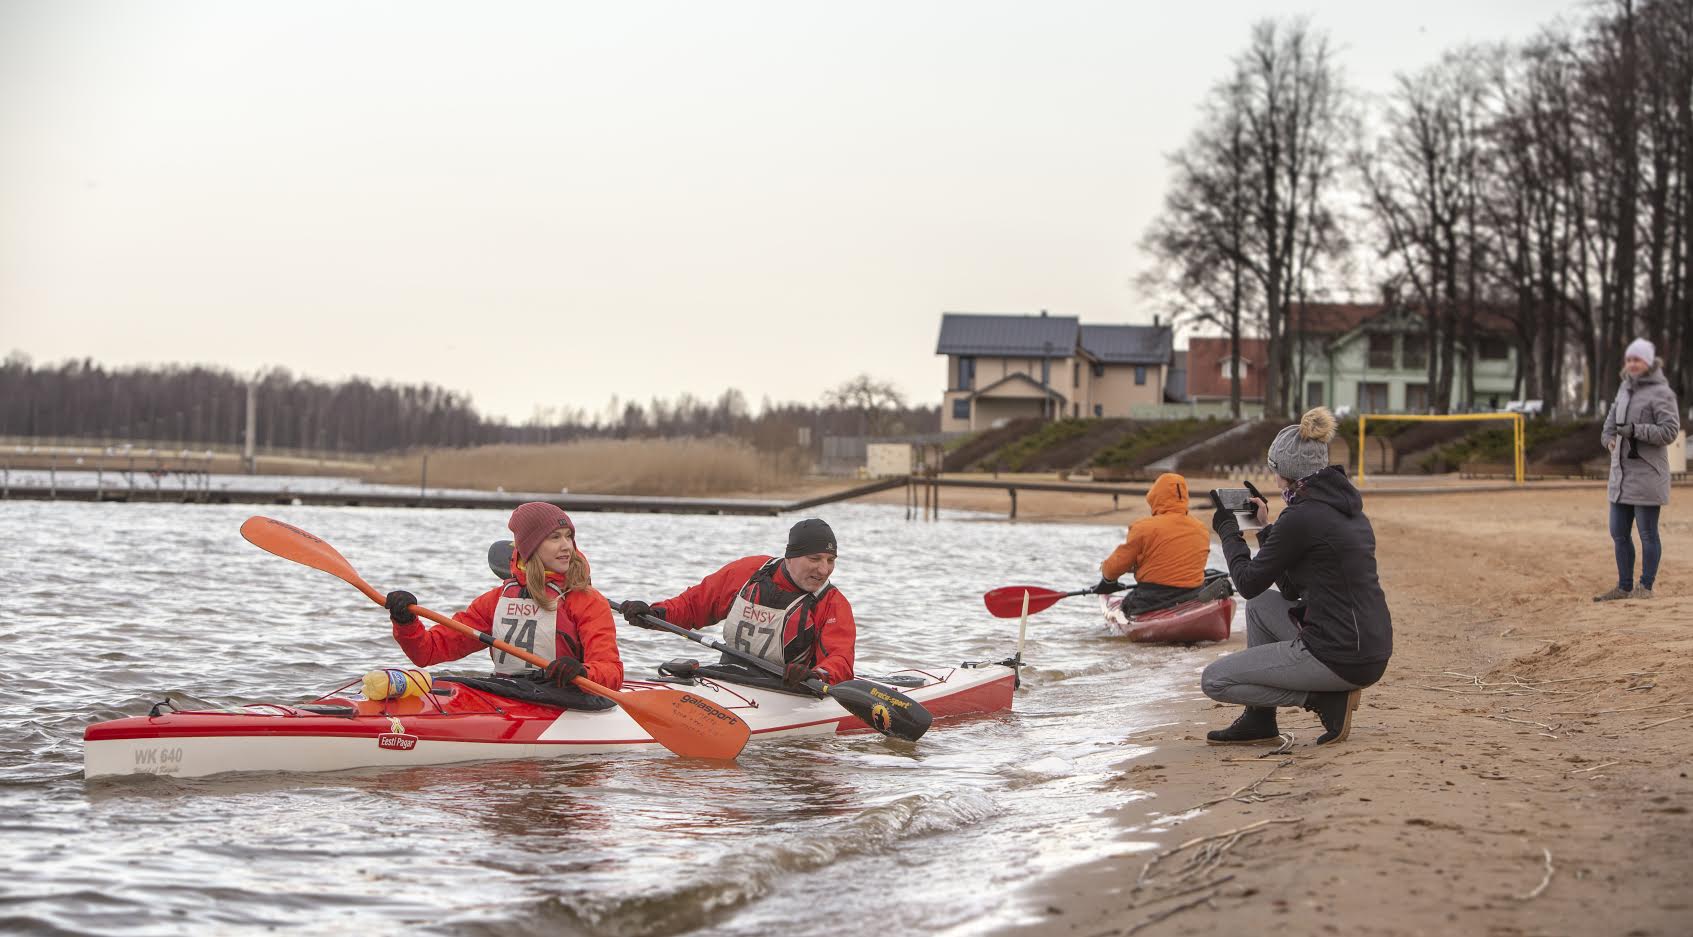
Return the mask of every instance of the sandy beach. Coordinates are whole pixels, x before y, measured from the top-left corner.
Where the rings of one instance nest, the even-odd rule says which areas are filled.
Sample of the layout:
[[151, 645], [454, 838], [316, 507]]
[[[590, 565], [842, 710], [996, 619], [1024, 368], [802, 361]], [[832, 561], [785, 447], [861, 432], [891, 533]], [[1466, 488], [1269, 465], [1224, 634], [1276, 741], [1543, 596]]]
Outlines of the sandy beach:
[[[1395, 622], [1396, 652], [1384, 681], [1366, 692], [1349, 741], [1319, 750], [1315, 715], [1283, 709], [1281, 726], [1297, 738], [1291, 752], [1264, 757], [1269, 747], [1207, 746], [1203, 733], [1227, 724], [1238, 711], [1204, 699], [1195, 680], [1192, 696], [1170, 702], [1167, 724], [1131, 737], [1157, 749], [1121, 766], [1120, 783], [1153, 793], [1119, 812], [1128, 836], [1120, 852], [1038, 886], [1046, 920], [1015, 930], [1030, 934], [1585, 934], [1684, 935], [1693, 932], [1693, 633], [1693, 519], [1672, 503], [1660, 527], [1665, 547], [1656, 600], [1595, 604], [1590, 597], [1612, 585], [1614, 571], [1601, 486], [1588, 490], [1530, 490], [1508, 493], [1365, 497], [1380, 543], [1378, 559]], [[1238, 633], [1218, 654], [1244, 645]]]

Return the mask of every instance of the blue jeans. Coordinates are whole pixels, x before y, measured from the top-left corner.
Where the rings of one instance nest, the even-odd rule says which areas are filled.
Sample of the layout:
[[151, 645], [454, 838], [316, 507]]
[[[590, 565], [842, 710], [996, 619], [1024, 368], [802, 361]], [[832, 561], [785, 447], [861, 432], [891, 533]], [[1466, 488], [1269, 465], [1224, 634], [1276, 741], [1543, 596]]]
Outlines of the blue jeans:
[[1637, 527], [1641, 543], [1642, 567], [1639, 583], [1642, 588], [1651, 590], [1661, 557], [1661, 545], [1658, 532], [1660, 505], [1637, 505], [1614, 503], [1610, 504], [1609, 529], [1614, 545], [1618, 574], [1618, 589], [1632, 592], [1635, 552], [1630, 527]]

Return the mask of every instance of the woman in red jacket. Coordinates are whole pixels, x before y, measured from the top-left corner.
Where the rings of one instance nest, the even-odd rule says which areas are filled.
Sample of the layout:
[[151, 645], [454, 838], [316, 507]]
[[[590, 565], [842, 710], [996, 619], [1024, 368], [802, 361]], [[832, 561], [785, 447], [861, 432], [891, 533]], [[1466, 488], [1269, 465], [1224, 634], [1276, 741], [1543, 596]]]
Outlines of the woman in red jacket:
[[738, 650], [761, 657], [785, 668], [784, 682], [794, 687], [815, 676], [830, 684], [853, 678], [856, 627], [850, 603], [828, 581], [834, 570], [837, 552], [833, 530], [821, 519], [807, 519], [792, 526], [784, 558], [756, 555], [733, 561], [679, 595], [650, 605], [640, 601], [624, 601], [622, 611], [629, 624], [650, 628], [640, 616], [650, 614], [684, 628], [698, 629], [722, 623], [725, 642]]
[[[616, 643], [615, 626], [607, 600], [592, 587], [587, 559], [575, 546], [575, 527], [564, 511], [546, 502], [528, 502], [515, 509], [507, 525], [514, 536], [510, 578], [452, 617], [459, 622], [551, 661], [539, 674], [544, 681], [563, 687], [579, 675], [615, 691], [622, 686], [623, 668]], [[386, 597], [395, 639], [413, 663], [422, 666], [463, 658], [485, 647], [481, 639], [444, 627], [424, 628], [408, 607], [418, 603], [414, 594], [397, 590]], [[535, 673], [533, 665], [489, 646], [496, 675]]]

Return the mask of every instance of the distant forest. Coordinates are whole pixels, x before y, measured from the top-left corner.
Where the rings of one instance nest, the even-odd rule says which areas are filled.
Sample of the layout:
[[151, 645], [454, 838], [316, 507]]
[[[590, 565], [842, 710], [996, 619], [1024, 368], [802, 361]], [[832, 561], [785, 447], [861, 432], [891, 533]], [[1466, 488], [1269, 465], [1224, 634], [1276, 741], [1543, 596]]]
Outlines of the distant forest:
[[[549, 443], [581, 438], [662, 438], [729, 435], [765, 449], [818, 446], [824, 435], [904, 435], [936, 432], [939, 424], [939, 407], [913, 407], [890, 385], [862, 375], [826, 393], [818, 404], [765, 402], [755, 414], [739, 390], [729, 389], [711, 401], [684, 394], [673, 400], [619, 400], [615, 395], [599, 414], [577, 408], [539, 406], [530, 420], [518, 425], [478, 414], [466, 395], [428, 384], [377, 384], [360, 378], [331, 384], [300, 377], [277, 367], [256, 380], [256, 444], [259, 448], [365, 453], [500, 443]], [[88, 359], [38, 367], [25, 355], [13, 353], [0, 366], [0, 437], [71, 438], [99, 442], [144, 441], [169, 445], [235, 447], [243, 445], [247, 381], [232, 372], [202, 365], [107, 369]]]

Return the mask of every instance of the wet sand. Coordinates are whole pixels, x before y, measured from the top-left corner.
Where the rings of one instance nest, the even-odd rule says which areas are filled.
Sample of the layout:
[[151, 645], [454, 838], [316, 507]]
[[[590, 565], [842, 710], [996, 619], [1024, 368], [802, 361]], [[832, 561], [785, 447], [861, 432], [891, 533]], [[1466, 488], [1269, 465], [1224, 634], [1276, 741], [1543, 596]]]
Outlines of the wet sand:
[[[1678, 486], [1660, 524], [1665, 553], [1655, 600], [1595, 604], [1590, 598], [1615, 582], [1602, 489], [1365, 498], [1380, 544], [1378, 557], [1395, 623], [1396, 653], [1384, 681], [1364, 693], [1350, 739], [1330, 748], [1311, 745], [1321, 728], [1312, 714], [1282, 709], [1281, 725], [1298, 739], [1288, 754], [1261, 758], [1268, 747], [1207, 746], [1203, 733], [1226, 725], [1238, 711], [1193, 694], [1169, 704], [1169, 725], [1134, 738], [1157, 746], [1154, 753], [1120, 766], [1120, 782], [1154, 793], [1117, 813], [1128, 837], [1117, 854], [1035, 886], [1045, 919], [1012, 930], [1029, 934], [1590, 934], [1683, 935], [1693, 932], [1693, 533], [1687, 488]], [[1244, 645], [1239, 634], [1217, 653]]]

